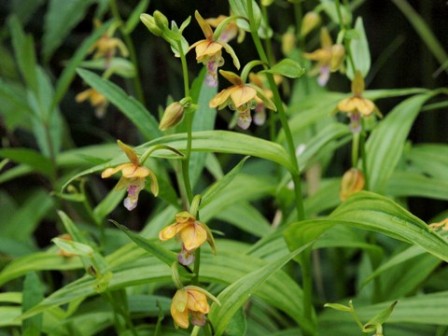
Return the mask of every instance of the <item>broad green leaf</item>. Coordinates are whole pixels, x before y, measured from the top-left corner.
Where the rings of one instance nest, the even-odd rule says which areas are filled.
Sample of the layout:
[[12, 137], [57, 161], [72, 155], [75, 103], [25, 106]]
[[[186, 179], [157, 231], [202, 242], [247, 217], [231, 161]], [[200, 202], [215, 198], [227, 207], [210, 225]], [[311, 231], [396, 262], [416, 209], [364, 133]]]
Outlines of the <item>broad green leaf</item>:
[[104, 33], [108, 29], [112, 22], [107, 22], [99, 27], [77, 48], [75, 53], [67, 65], [62, 72], [56, 83], [55, 92], [52, 103], [52, 107], [56, 106], [64, 96], [68, 89], [70, 84], [74, 78], [76, 74], [76, 69], [88, 54], [95, 43]]
[[100, 77], [92, 72], [78, 68], [77, 72], [89, 85], [102, 94], [124, 114], [134, 124], [144, 137], [148, 140], [156, 138], [161, 134], [158, 128], [158, 124], [154, 117], [145, 109], [143, 105], [132, 97], [128, 96], [121, 88], [109, 81]]
[[0, 317], [1, 315], [0, 323], [0, 327], [11, 326], [20, 326], [21, 324], [20, 320], [18, 320], [18, 316], [19, 318], [21, 314], [21, 307], [7, 306], [3, 307], [0, 307]]
[[[362, 17], [358, 17], [355, 23], [355, 28], [356, 36], [351, 39], [350, 44], [350, 49], [352, 57], [353, 63], [355, 64], [356, 70], [360, 71], [364, 78], [366, 77], [370, 69], [371, 61], [369, 47], [368, 42], [364, 28]], [[350, 79], [354, 79], [354, 72], [349, 62], [347, 65], [347, 75]]]
[[230, 184], [233, 180], [239, 173], [245, 162], [249, 157], [245, 157], [235, 166], [222, 178], [216, 182], [206, 190], [203, 194], [201, 201], [201, 207], [206, 205], [215, 198], [217, 194], [218, 194]]
[[385, 234], [395, 239], [399, 240], [422, 247], [425, 251], [445, 261], [448, 261], [448, 243], [441, 237], [435, 233], [430, 231], [425, 223], [392, 201], [382, 196], [368, 192], [360, 192], [351, 197], [340, 206], [326, 219], [322, 219], [308, 220], [292, 224], [285, 230], [284, 234], [289, 247], [294, 248], [315, 239], [332, 227], [336, 225], [344, 225]]
[[27, 103], [27, 93], [25, 88], [20, 84], [13, 82], [6, 82], [0, 78], [0, 99], [2, 100], [2, 104], [0, 107], [0, 113], [7, 129], [12, 130], [19, 128], [30, 129], [30, 117], [32, 113]]
[[215, 335], [219, 336], [223, 334], [232, 318], [238, 310], [250, 297], [255, 290], [274, 273], [277, 271], [293, 258], [308, 248], [310, 244], [308, 244], [291, 253], [253, 272], [246, 275], [230, 285], [222, 292], [217, 297], [221, 304], [217, 305], [215, 302], [212, 306], [209, 314], [209, 318], [214, 327]]
[[[44, 289], [39, 279], [39, 278], [35, 272], [31, 272], [26, 275], [24, 282], [23, 289], [23, 305], [22, 307], [23, 311], [30, 309], [39, 303], [43, 298]], [[40, 314], [29, 318], [23, 321], [22, 330], [22, 335], [27, 336], [38, 336], [41, 334], [42, 324], [42, 315]]]
[[[204, 131], [200, 132], [194, 132], [192, 138], [192, 152], [212, 152], [238, 154], [258, 157], [278, 163], [293, 172], [295, 168], [291, 163], [288, 155], [285, 149], [280, 145], [276, 143], [251, 136], [228, 131]], [[186, 150], [187, 140], [186, 134], [176, 134], [158, 138], [136, 148], [139, 154], [144, 152], [146, 148], [160, 144], [167, 145], [177, 150], [182, 152]], [[105, 169], [128, 161], [124, 154], [120, 154], [114, 159], [108, 163], [96, 166], [82, 172], [74, 176], [65, 183], [64, 187], [79, 177], [89, 174], [101, 171]], [[152, 154], [152, 158], [171, 158], [176, 159], [179, 157], [168, 150], [159, 150]], [[80, 150], [78, 155], [82, 155], [82, 150]]]
[[11, 32], [12, 38], [12, 43], [14, 48], [14, 52], [20, 72], [24, 79], [27, 85], [31, 90], [36, 91], [38, 87], [38, 83], [36, 67], [36, 57], [35, 53], [33, 40], [31, 36], [27, 36], [24, 31], [17, 17], [13, 16], [8, 21], [9, 28]]
[[138, 234], [134, 233], [124, 226], [112, 220], [110, 221], [119, 229], [125, 233], [131, 240], [141, 248], [147, 251], [159, 259], [170, 267], [173, 263], [177, 262], [177, 257], [175, 253], [168, 250], [163, 247], [158, 240], [153, 240], [145, 238]]
[[33, 150], [24, 148], [15, 148], [13, 149], [0, 149], [0, 157], [6, 158], [11, 160], [17, 163], [20, 163], [32, 168], [34, 171], [39, 172], [47, 176], [52, 176], [54, 172], [53, 165], [52, 161], [39, 153]]
[[383, 192], [388, 182], [400, 159], [408, 134], [415, 119], [420, 111], [423, 104], [435, 94], [433, 93], [428, 93], [409, 98], [398, 105], [389, 113], [373, 131], [366, 144], [366, 160], [369, 183], [369, 189], [376, 192]]
[[130, 15], [124, 26], [124, 32], [127, 34], [131, 34], [132, 32], [140, 21], [140, 15], [145, 12], [148, 6], [149, 6], [150, 0], [140, 0], [140, 2], [136, 5], [134, 9]]
[[266, 72], [283, 76], [290, 78], [298, 78], [302, 76], [305, 72], [305, 70], [298, 62], [291, 59], [282, 59], [282, 60], [273, 66], [268, 70], [264, 70], [261, 72]]
[[112, 190], [95, 208], [93, 212], [93, 213], [96, 218], [98, 223], [101, 223], [106, 217], [108, 215], [113, 211], [123, 198], [124, 195], [126, 191], [124, 190], [118, 191], [120, 190]]
[[409, 153], [405, 153], [405, 159], [410, 162], [412, 168], [416, 168], [424, 174], [442, 181], [448, 181], [448, 146], [443, 144], [417, 144], [410, 149]]
[[62, 44], [64, 40], [70, 32], [76, 25], [80, 21], [85, 17], [85, 13], [88, 8], [94, 1], [92, 0], [74, 0], [68, 1], [50, 0], [44, 23], [43, 47], [42, 52], [44, 59], [48, 61], [56, 49]]
[[448, 200], [448, 181], [434, 178], [429, 178], [422, 174], [410, 172], [394, 172], [386, 186], [386, 193], [392, 196], [399, 197], [424, 197], [443, 200]]
[[3, 292], [5, 293], [0, 293], [0, 302], [11, 303], [21, 304], [22, 302], [22, 292]]

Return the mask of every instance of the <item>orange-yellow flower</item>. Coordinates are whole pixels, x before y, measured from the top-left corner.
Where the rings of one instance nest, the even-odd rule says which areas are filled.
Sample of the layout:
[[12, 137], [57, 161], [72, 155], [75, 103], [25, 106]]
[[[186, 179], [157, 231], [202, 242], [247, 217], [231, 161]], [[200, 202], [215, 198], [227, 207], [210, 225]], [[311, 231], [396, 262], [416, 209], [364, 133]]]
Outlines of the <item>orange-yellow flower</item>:
[[85, 101], [87, 100], [90, 102], [91, 106], [95, 108], [95, 113], [98, 118], [99, 118], [103, 117], [106, 111], [106, 109], [108, 105], [108, 101], [105, 96], [104, 96], [93, 88], [92, 88], [85, 90], [77, 94], [75, 98], [76, 102], [80, 103]]
[[[272, 91], [267, 87], [266, 83], [266, 79], [264, 75], [260, 74], [250, 73], [249, 76], [250, 83], [255, 85], [262, 90], [264, 94], [268, 99], [272, 99], [273, 95]], [[266, 110], [264, 101], [260, 97], [256, 96], [255, 98], [256, 102], [255, 112], [253, 120], [256, 125], [263, 125], [266, 119]], [[277, 85], [281, 83], [283, 79], [281, 76], [275, 74], [274, 79]]]
[[331, 37], [326, 27], [321, 29], [321, 48], [316, 50], [311, 53], [304, 53], [306, 58], [313, 61], [317, 61], [317, 70], [321, 73], [318, 79], [318, 83], [323, 86], [327, 83], [331, 72], [337, 71], [342, 65], [345, 54], [345, 48], [340, 44], [333, 44]]
[[364, 188], [365, 182], [364, 175], [360, 170], [355, 168], [351, 168], [351, 169], [344, 173], [341, 183], [340, 193], [340, 197], [341, 201], [345, 201], [349, 197], [354, 194], [360, 191]]
[[195, 17], [200, 27], [204, 34], [205, 39], [196, 42], [190, 46], [190, 49], [195, 48], [196, 55], [196, 59], [199, 63], [203, 63], [207, 68], [206, 83], [212, 87], [216, 87], [218, 83], [217, 80], [217, 70], [224, 64], [224, 60], [222, 56], [222, 49], [224, 48], [231, 57], [236, 68], [240, 67], [239, 61], [233, 49], [227, 42], [214, 37], [213, 31], [209, 23], [201, 17], [198, 11], [195, 12]]
[[[93, 58], [95, 59], [100, 58], [104, 58], [108, 61], [116, 54], [117, 48], [123, 57], [127, 57], [129, 53], [124, 43], [120, 39], [113, 37], [115, 31], [117, 27], [116, 25], [112, 25], [107, 31], [107, 32], [100, 37], [90, 49], [90, 53], [94, 53]], [[95, 26], [98, 27], [103, 24], [99, 21], [95, 21]]]
[[202, 290], [194, 286], [188, 286], [181, 289], [177, 290], [172, 300], [170, 311], [176, 325], [181, 328], [187, 329], [189, 326], [190, 320], [193, 325], [200, 326], [204, 326], [206, 322], [206, 314], [211, 310], [207, 301], [207, 297]]
[[221, 91], [210, 101], [209, 106], [212, 108], [222, 109], [227, 106], [238, 113], [238, 124], [242, 129], [246, 129], [250, 126], [252, 119], [250, 110], [255, 108], [257, 104], [257, 97], [264, 103], [265, 107], [272, 110], [276, 110], [275, 106], [271, 99], [265, 94], [261, 88], [253, 84], [244, 83], [239, 76], [232, 72], [220, 70], [220, 74], [233, 84], [233, 85]]
[[379, 111], [373, 102], [371, 100], [361, 97], [365, 87], [364, 80], [360, 72], [357, 71], [352, 82], [352, 96], [344, 99], [338, 103], [337, 108], [339, 111], [344, 112], [350, 114], [360, 114], [365, 117], [369, 116], [374, 112], [380, 115]]
[[113, 168], [108, 168], [103, 171], [101, 175], [102, 178], [108, 178], [121, 171], [122, 175], [115, 188], [118, 190], [123, 189], [127, 189], [128, 194], [124, 201], [124, 206], [130, 211], [132, 210], [137, 206], [138, 198], [140, 191], [144, 189], [147, 176], [151, 179], [151, 191], [156, 197], [159, 189], [156, 175], [149, 169], [141, 165], [135, 151], [129, 146], [118, 140], [117, 142], [119, 146], [126, 155], [130, 161], [129, 163], [125, 163]]
[[[76, 256], [76, 254], [70, 252], [60, 248], [57, 253], [59, 255], [63, 257], [70, 258], [68, 257]], [[58, 238], [69, 241], [71, 241], [73, 240], [71, 236], [72, 235], [66, 234], [61, 234], [63, 235], [59, 235]]]

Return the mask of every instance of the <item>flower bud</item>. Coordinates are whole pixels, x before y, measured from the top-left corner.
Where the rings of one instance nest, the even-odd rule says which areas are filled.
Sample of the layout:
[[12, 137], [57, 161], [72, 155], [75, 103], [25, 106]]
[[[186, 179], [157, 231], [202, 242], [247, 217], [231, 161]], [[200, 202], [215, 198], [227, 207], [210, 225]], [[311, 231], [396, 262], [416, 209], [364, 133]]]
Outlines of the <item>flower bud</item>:
[[320, 17], [316, 12], [312, 11], [307, 13], [306, 13], [302, 21], [300, 34], [303, 38], [304, 37], [321, 23], [321, 19]]
[[288, 56], [292, 51], [295, 47], [295, 42], [296, 44], [295, 38], [294, 29], [293, 27], [289, 27], [286, 33], [282, 35], [282, 41], [281, 39], [282, 45], [281, 44], [282, 52], [285, 56]]
[[360, 170], [355, 168], [351, 168], [351, 169], [344, 173], [341, 183], [340, 193], [340, 197], [341, 201], [345, 201], [349, 197], [354, 194], [362, 190], [365, 184], [365, 180], [363, 174]]
[[167, 106], [167, 107], [164, 112], [163, 116], [160, 122], [159, 127], [160, 130], [164, 131], [178, 124], [181, 120], [183, 116], [184, 112], [184, 107], [181, 103], [177, 102], [174, 102]]
[[150, 15], [146, 14], [141, 14], [140, 17], [140, 19], [145, 26], [147, 27], [150, 32], [157, 36], [161, 36], [162, 35], [162, 31], [157, 25], [154, 18]]
[[156, 23], [159, 28], [163, 30], [164, 28], [168, 28], [169, 23], [167, 18], [164, 14], [157, 10], [156, 10], [153, 15]]
[[343, 62], [345, 54], [345, 49], [343, 45], [339, 44], [334, 44], [331, 49], [332, 55], [330, 65], [330, 70], [333, 72], [338, 70], [341, 66]]

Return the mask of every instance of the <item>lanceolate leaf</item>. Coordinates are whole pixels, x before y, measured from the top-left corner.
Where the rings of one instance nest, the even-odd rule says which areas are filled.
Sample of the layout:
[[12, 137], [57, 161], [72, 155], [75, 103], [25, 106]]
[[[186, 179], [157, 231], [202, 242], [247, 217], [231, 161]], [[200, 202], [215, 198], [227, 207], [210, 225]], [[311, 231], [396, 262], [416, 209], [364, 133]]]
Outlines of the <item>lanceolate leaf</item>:
[[137, 127], [144, 137], [148, 140], [156, 138], [161, 134], [158, 128], [158, 124], [154, 117], [144, 107], [144, 106], [132, 97], [128, 96], [121, 88], [109, 81], [89, 71], [78, 68], [77, 72], [86, 82], [89, 85], [102, 94], [124, 114]]
[[372, 133], [366, 144], [367, 168], [369, 179], [369, 189], [376, 192], [384, 192], [387, 182], [392, 174], [401, 156], [407, 136], [415, 119], [420, 111], [423, 104], [435, 94], [433, 93], [427, 93], [409, 98], [401, 103], [392, 110]]
[[285, 230], [285, 237], [291, 249], [315, 239], [335, 225], [344, 225], [359, 228], [384, 234], [399, 240], [422, 247], [425, 251], [445, 261], [448, 261], [448, 242], [437, 234], [429, 230], [426, 224], [416, 217], [392, 201], [382, 196], [368, 192], [360, 192], [350, 198], [339, 207], [326, 219], [307, 220], [295, 223]]

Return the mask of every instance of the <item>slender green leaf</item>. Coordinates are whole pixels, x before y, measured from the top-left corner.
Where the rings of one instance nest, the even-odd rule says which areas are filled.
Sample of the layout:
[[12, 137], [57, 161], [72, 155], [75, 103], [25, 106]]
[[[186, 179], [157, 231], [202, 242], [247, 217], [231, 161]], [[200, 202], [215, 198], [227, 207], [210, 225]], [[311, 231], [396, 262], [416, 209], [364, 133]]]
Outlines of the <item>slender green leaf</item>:
[[54, 172], [53, 168], [53, 164], [50, 159], [45, 157], [39, 153], [33, 150], [24, 148], [12, 149], [0, 149], [0, 157], [6, 158], [11, 160], [17, 163], [20, 163], [32, 168], [34, 171], [39, 172], [47, 176], [51, 176]]
[[131, 34], [132, 32], [140, 21], [140, 15], [145, 12], [148, 6], [149, 6], [150, 0], [140, 0], [140, 1], [129, 16], [129, 17], [125, 24], [124, 28], [124, 32], [127, 34]]
[[[23, 290], [23, 305], [22, 307], [23, 311], [30, 309], [35, 306], [43, 299], [43, 295], [44, 289], [36, 273], [32, 272], [27, 274], [24, 281]], [[24, 336], [38, 336], [41, 334], [42, 324], [42, 314], [38, 314], [23, 321], [22, 334]]]
[[36, 91], [38, 87], [38, 82], [36, 68], [36, 59], [33, 40], [31, 36], [27, 36], [24, 31], [17, 17], [12, 15], [8, 22], [9, 28], [11, 32], [12, 38], [12, 43], [14, 48], [14, 52], [17, 62], [20, 71], [28, 86], [31, 90]]
[[366, 147], [366, 159], [370, 190], [378, 192], [384, 191], [386, 185], [397, 165], [402, 153], [408, 134], [415, 119], [420, 111], [423, 104], [435, 94], [429, 93], [415, 96], [404, 101], [394, 108], [384, 119], [372, 133], [367, 142]]
[[158, 124], [154, 117], [144, 107], [144, 106], [132, 97], [128, 96], [121, 88], [109, 81], [100, 77], [92, 72], [78, 68], [77, 72], [89, 85], [102, 94], [123, 113], [126, 117], [130, 119], [134, 125], [138, 128], [142, 135], [148, 140], [156, 138], [161, 134], [158, 128]]
[[222, 178], [216, 182], [206, 190], [203, 194], [201, 202], [201, 207], [206, 205], [215, 198], [216, 195], [220, 193], [224, 189], [225, 189], [241, 170], [244, 164], [249, 157], [245, 157], [235, 166]]
[[437, 234], [430, 231], [425, 223], [392, 201], [386, 198], [376, 194], [368, 192], [361, 192], [351, 197], [334, 211], [328, 219], [322, 219], [308, 220], [292, 224], [286, 229], [284, 234], [289, 247], [294, 248], [315, 239], [320, 236], [326, 231], [335, 225], [344, 225], [359, 228], [384, 234], [393, 238], [399, 240], [422, 247], [425, 251], [445, 261], [448, 261], [448, 242]]
[[173, 263], [177, 262], [177, 258], [176, 254], [164, 248], [159, 242], [155, 240], [147, 239], [131, 231], [126, 227], [116, 222], [117, 221], [110, 220], [114, 225], [122, 231], [136, 244], [141, 248], [149, 252], [156, 257], [166, 264], [171, 267]]
[[282, 60], [273, 66], [268, 70], [264, 70], [261, 72], [266, 72], [283, 76], [290, 78], [298, 78], [302, 76], [305, 72], [305, 69], [297, 62], [291, 59], [282, 59]]
[[104, 32], [108, 29], [112, 22], [107, 22], [99, 27], [79, 46], [60, 76], [57, 81], [55, 89], [55, 92], [52, 103], [52, 107], [54, 107], [58, 104], [65, 94], [76, 74], [76, 69], [90, 51], [95, 42], [99, 39]]
[[448, 60], [448, 56], [441, 43], [437, 39], [422, 17], [421, 17], [417, 11], [410, 6], [406, 0], [392, 0], [395, 4], [401, 11], [406, 17], [420, 36], [422, 40], [427, 46], [437, 60], [442, 65]]
[[386, 190], [387, 194], [397, 197], [424, 197], [443, 200], [448, 200], [448, 181], [432, 178], [430, 178], [418, 173], [408, 172], [394, 172], [387, 184]]
[[83, 19], [88, 8], [93, 2], [93, 0], [74, 0], [68, 1], [50, 0], [48, 9], [45, 18], [44, 25], [43, 46], [42, 53], [45, 60], [49, 60], [54, 52], [63, 42], [66, 37], [79, 21]]

